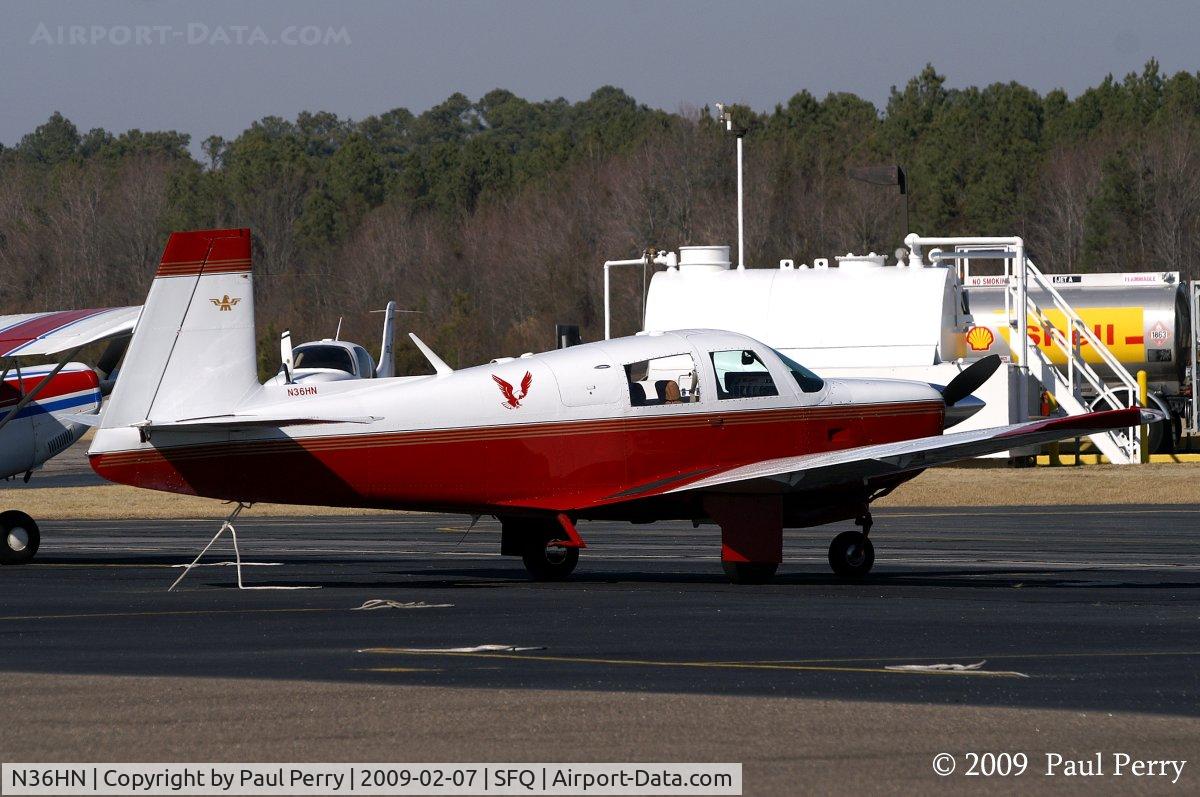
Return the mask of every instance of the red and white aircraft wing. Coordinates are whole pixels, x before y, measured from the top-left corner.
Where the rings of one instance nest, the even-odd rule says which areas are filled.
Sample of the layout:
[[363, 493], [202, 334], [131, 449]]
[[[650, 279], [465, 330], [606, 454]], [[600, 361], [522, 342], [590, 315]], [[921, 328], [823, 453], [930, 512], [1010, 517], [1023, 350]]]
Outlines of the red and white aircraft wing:
[[140, 306], [60, 311], [0, 316], [0, 357], [43, 356], [65, 351], [132, 332], [141, 310]]
[[1134, 407], [1075, 416], [1047, 419], [993, 428], [952, 433], [828, 452], [765, 460], [729, 469], [687, 469], [676, 476], [629, 488], [589, 506], [552, 507], [561, 510], [580, 510], [675, 493], [699, 492], [712, 493], [777, 493], [872, 481], [1020, 447], [1162, 421], [1162, 415], [1156, 411]]
[[870, 480], [924, 469], [1009, 449], [1162, 421], [1162, 415], [1156, 411], [1135, 407], [1041, 420], [987, 429], [965, 431], [896, 442], [858, 447], [832, 452], [773, 459], [705, 476], [684, 486], [661, 492], [706, 491], [731, 491], [748, 487], [770, 487], [777, 491], [814, 488], [856, 480]]

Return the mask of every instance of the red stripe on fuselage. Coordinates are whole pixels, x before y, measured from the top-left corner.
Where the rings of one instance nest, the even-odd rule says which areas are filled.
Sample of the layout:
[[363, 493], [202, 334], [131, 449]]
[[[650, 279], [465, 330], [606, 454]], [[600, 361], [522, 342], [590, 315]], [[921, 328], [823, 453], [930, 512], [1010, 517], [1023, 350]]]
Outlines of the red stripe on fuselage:
[[[43, 402], [60, 396], [100, 387], [96, 373], [89, 369], [76, 371], [63, 371], [56, 375], [36, 397], [36, 402]], [[46, 376], [42, 374], [22, 375], [20, 387], [15, 376], [6, 378], [0, 386], [0, 408], [16, 404], [22, 395], [21, 386], [26, 393], [37, 387]]]
[[649, 417], [377, 434], [270, 439], [92, 454], [92, 467], [106, 479], [142, 487], [235, 500], [324, 505], [478, 509], [524, 507], [574, 509], [594, 505], [632, 486], [771, 459], [939, 434], [944, 413], [941, 401], [886, 405], [852, 405], [743, 412], [690, 413]]

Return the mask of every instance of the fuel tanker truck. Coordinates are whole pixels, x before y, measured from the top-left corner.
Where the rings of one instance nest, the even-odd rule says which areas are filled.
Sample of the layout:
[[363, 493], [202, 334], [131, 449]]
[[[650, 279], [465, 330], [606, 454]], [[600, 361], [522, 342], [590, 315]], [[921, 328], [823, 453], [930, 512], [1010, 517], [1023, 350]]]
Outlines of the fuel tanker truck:
[[[728, 246], [685, 246], [674, 252], [649, 253], [644, 260], [609, 261], [605, 266], [606, 337], [611, 323], [609, 268], [614, 266], [665, 265], [653, 274], [644, 300], [643, 331], [649, 333], [685, 328], [727, 329], [755, 337], [823, 376], [910, 379], [945, 385], [970, 363], [991, 353], [1000, 354], [1006, 362], [976, 394], [987, 407], [961, 424], [962, 429], [991, 427], [1020, 422], [1055, 411], [1055, 403], [1018, 363], [1008, 342], [1004, 287], [1009, 277], [968, 276], [965, 284], [953, 261], [907, 257], [903, 248], [892, 261], [876, 253], [817, 259], [810, 266], [783, 259], [775, 269], [731, 266]], [[1187, 297], [1176, 274], [1119, 274], [1115, 275], [1052, 275], [1058, 287], [1115, 355], [1134, 372], [1144, 368], [1150, 375], [1154, 404], [1171, 413], [1173, 434], [1161, 423], [1150, 450], [1169, 449], [1180, 432], [1180, 417], [1187, 417], [1190, 326]], [[1030, 344], [1047, 348], [1044, 330], [1029, 326]], [[1010, 457], [1024, 462], [1037, 450], [1025, 448], [1007, 452]]]
[[[1186, 420], [1191, 418], [1192, 387], [1190, 381], [1192, 328], [1188, 294], [1178, 272], [1132, 272], [1084, 274], [1046, 274], [1053, 286], [1131, 374], [1144, 370], [1148, 375], [1150, 404], [1168, 415], [1169, 423], [1151, 426], [1151, 451], [1168, 454], [1177, 447]], [[965, 359], [972, 361], [992, 353], [1008, 354], [1004, 277], [972, 275], [964, 279], [975, 328], [966, 332]], [[1058, 365], [1065, 365], [1064, 354], [1050, 343], [1049, 331], [1031, 323], [1028, 330], [1030, 340]], [[1118, 382], [1086, 339], [1079, 339], [1080, 354], [1114, 385]], [[1028, 293], [1035, 303], [1050, 308], [1045, 311], [1051, 324], [1063, 326], [1062, 313], [1053, 309], [1044, 292], [1031, 285]], [[1094, 408], [1104, 401], [1090, 396]]]

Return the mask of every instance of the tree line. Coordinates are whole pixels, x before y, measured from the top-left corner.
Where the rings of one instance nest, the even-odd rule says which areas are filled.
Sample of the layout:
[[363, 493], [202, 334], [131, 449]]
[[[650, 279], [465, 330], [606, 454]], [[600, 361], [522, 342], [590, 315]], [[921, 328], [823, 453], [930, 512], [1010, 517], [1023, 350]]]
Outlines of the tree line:
[[[321, 112], [261, 119], [232, 140], [209, 136], [194, 159], [188, 135], [172, 132], [80, 130], [60, 113], [0, 153], [0, 312], [141, 302], [169, 230], [246, 225], [254, 231], [262, 370], [273, 371], [278, 331], [290, 327], [295, 341], [331, 335], [341, 316], [345, 336], [375, 345], [381, 317], [368, 313], [394, 298], [408, 313], [401, 318], [456, 367], [552, 346], [555, 322], [580, 323], [586, 340], [602, 334], [601, 262], [636, 256], [648, 246], [667, 249], [689, 244], [736, 243], [734, 143], [706, 107], [667, 112], [644, 106], [618, 88], [604, 86], [584, 101], [530, 101], [498, 89], [473, 102], [459, 93], [419, 115], [401, 107], [356, 121]], [[848, 179], [849, 169], [868, 164], [900, 164], [908, 172], [910, 229], [924, 234], [1023, 235], [1038, 265], [1049, 271], [1179, 270], [1189, 279], [1200, 275], [1191, 255], [1200, 243], [1200, 74], [1164, 75], [1153, 60], [1140, 73], [1108, 78], [1074, 98], [1059, 90], [1042, 95], [1015, 82], [954, 90], [931, 65], [893, 91], [882, 109], [852, 94], [800, 92], [767, 113], [733, 105], [734, 122], [746, 131], [746, 261], [757, 266], [867, 250], [891, 253], [901, 242], [897, 191]], [[640, 279], [621, 277], [619, 331], [634, 331]], [[401, 345], [399, 372], [423, 372], [420, 354]]]

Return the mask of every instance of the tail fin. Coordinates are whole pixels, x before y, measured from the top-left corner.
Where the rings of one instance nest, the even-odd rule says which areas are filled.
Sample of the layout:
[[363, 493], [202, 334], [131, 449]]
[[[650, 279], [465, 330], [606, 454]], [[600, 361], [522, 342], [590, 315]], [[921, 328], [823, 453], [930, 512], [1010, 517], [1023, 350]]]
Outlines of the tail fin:
[[174, 232], [170, 236], [125, 357], [121, 373], [105, 411], [103, 428], [128, 426], [151, 420], [160, 422], [227, 412], [259, 385], [257, 376], [250, 230], [244, 229]]
[[396, 307], [395, 301], [389, 301], [386, 307], [385, 312], [380, 356], [377, 364], [376, 377], [385, 378], [394, 376], [394, 342]]

